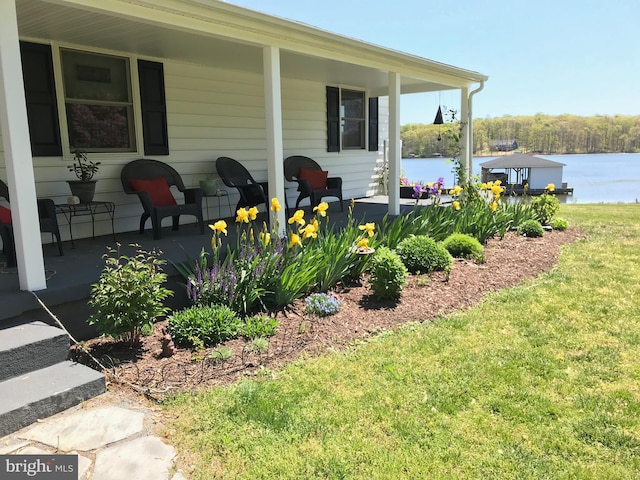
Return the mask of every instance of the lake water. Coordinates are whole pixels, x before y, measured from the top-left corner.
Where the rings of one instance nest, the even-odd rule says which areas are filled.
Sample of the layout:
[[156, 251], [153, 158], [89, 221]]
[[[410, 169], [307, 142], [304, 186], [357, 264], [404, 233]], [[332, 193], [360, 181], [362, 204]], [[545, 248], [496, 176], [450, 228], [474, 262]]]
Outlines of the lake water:
[[[640, 201], [640, 153], [636, 154], [599, 154], [577, 155], [540, 155], [540, 157], [564, 163], [563, 174], [563, 180], [569, 187], [574, 189], [573, 195], [561, 196], [561, 201], [568, 203], [635, 203]], [[440, 177], [444, 177], [446, 186], [454, 185], [453, 165], [443, 158], [414, 159], [407, 158], [402, 160], [402, 173], [412, 182], [431, 182]], [[473, 174], [479, 174], [481, 170], [480, 164], [496, 157], [474, 157], [473, 164]]]

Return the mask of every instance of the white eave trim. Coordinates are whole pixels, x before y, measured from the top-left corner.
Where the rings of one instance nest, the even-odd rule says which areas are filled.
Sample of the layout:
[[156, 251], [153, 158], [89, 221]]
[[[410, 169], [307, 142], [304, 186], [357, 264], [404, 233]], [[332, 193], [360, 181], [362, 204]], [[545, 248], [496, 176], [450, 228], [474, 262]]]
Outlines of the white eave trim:
[[457, 88], [488, 80], [487, 76], [474, 71], [466, 70], [329, 32], [315, 27], [248, 9], [216, 0], [44, 0], [52, 3], [69, 5], [86, 10], [105, 13], [114, 16], [133, 18], [137, 21], [164, 26], [169, 28], [200, 33], [258, 46], [274, 46], [284, 50], [378, 69], [382, 71], [393, 71], [416, 79], [440, 82]]

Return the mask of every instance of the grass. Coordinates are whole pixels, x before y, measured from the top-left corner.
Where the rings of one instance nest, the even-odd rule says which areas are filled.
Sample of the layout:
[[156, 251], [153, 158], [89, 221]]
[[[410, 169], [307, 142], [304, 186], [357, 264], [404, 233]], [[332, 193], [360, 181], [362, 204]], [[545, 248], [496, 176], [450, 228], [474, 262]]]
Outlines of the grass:
[[188, 478], [305, 479], [627, 479], [640, 477], [640, 230], [640, 205], [563, 205], [560, 215], [584, 229], [588, 237], [564, 248], [559, 264], [552, 272], [513, 288], [494, 294], [473, 309], [423, 324], [409, 324], [395, 332], [385, 332], [351, 349], [297, 362], [279, 372], [266, 372], [262, 381], [249, 380], [196, 395], [181, 395], [166, 404], [168, 440], [178, 449]]

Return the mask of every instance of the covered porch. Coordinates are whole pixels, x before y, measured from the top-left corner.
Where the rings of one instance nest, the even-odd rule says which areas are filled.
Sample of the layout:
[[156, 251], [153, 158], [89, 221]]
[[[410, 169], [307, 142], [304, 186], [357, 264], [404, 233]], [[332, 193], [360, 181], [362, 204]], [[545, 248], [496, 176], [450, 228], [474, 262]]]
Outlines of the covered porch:
[[[60, 277], [73, 278], [74, 272], [61, 266], [72, 261], [69, 247], [55, 270], [48, 267], [54, 257], [43, 258], [35, 198], [48, 197], [61, 205], [70, 193], [66, 182], [74, 148], [72, 106], [83, 102], [69, 93], [69, 79], [92, 84], [96, 89], [110, 83], [114, 74], [105, 64], [115, 62], [123, 63], [129, 90], [123, 101], [101, 98], [93, 102], [126, 111], [128, 140], [125, 146], [87, 148], [90, 160], [102, 162], [96, 192], [99, 200], [115, 204], [115, 230], [118, 235], [134, 230], [140, 214], [140, 203], [123, 192], [119, 177], [123, 165], [139, 157], [154, 158], [172, 165], [191, 186], [214, 173], [213, 162], [219, 156], [231, 156], [245, 165], [258, 181], [268, 181], [270, 194], [281, 199], [289, 192], [283, 174], [283, 159], [291, 155], [307, 155], [344, 180], [345, 199], [376, 195], [381, 165], [388, 164], [389, 201], [384, 210], [392, 214], [400, 214], [400, 96], [404, 94], [459, 89], [462, 132], [462, 162], [470, 166], [472, 98], [488, 77], [484, 75], [359, 41], [302, 24], [217, 1], [191, 0], [108, 0], [11, 0], [0, 3], [0, 123], [2, 127], [2, 150], [0, 174], [9, 184], [18, 267], [13, 289], [29, 291], [56, 291]], [[45, 48], [51, 75], [48, 99], [35, 105], [25, 95], [20, 42]], [[162, 101], [150, 106], [145, 99], [148, 87], [140, 72], [145, 61], [161, 72]], [[101, 57], [103, 63], [92, 66], [80, 63], [71, 72], [64, 63], [73, 58]], [[34, 128], [32, 114], [48, 111], [53, 128]], [[357, 119], [344, 113], [347, 97], [358, 99]], [[338, 95], [338, 115], [331, 117], [328, 92]], [[58, 149], [41, 151], [33, 140], [58, 142]], [[95, 224], [98, 235], [110, 233], [111, 226], [107, 220]], [[86, 226], [74, 236], [87, 239], [92, 234]], [[96, 249], [103, 254], [103, 244], [95, 241]]]

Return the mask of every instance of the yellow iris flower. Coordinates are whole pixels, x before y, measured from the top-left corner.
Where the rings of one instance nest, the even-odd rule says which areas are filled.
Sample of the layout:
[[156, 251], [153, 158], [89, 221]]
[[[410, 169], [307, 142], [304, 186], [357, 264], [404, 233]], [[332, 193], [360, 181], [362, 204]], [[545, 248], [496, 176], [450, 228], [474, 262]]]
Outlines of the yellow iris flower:
[[364, 231], [368, 234], [369, 237], [373, 236], [375, 228], [375, 223], [371, 222], [372, 223], [366, 223], [365, 225], [361, 225], [357, 228]]
[[217, 233], [222, 233], [227, 236], [227, 225], [226, 221], [222, 220], [220, 220], [211, 225], [209, 225], [209, 228], [213, 231]]
[[259, 235], [259, 237], [262, 242], [265, 246], [269, 245], [271, 237], [269, 233], [265, 232], [260, 232]]
[[460, 195], [462, 191], [462, 187], [458, 185], [449, 191], [450, 196], [451, 195], [457, 196]]
[[255, 220], [257, 216], [258, 212], [258, 208], [254, 206], [248, 210], [248, 213], [250, 220]]
[[302, 235], [302, 238], [306, 239], [307, 238], [317, 238], [318, 225], [316, 220], [316, 222], [307, 224], [301, 231]]
[[292, 233], [288, 247], [291, 248], [295, 245], [297, 245], [302, 246], [301, 239], [299, 235], [294, 233]]
[[454, 201], [452, 202], [452, 206], [456, 211], [460, 210], [460, 203], [458, 201]]
[[315, 212], [317, 211], [322, 217], [326, 217], [326, 212], [328, 208], [328, 203], [326, 202], [321, 202], [320, 204], [313, 208], [314, 213]]
[[366, 236], [358, 241], [357, 246], [359, 248], [364, 248], [368, 247], [368, 244], [369, 240]]
[[546, 190], [550, 191], [548, 192], [553, 192], [555, 189], [555, 185], [552, 183], [551, 183], [546, 186]]
[[276, 197], [275, 197], [271, 199], [271, 205], [270, 209], [277, 212], [281, 210], [281, 205]]
[[303, 217], [304, 217], [304, 211], [302, 210], [297, 210], [292, 217], [288, 219], [288, 223], [291, 224], [296, 223], [301, 226], [304, 226], [306, 222]]
[[245, 223], [249, 223], [249, 212], [243, 207], [237, 210], [236, 222], [240, 223], [244, 222]]
[[490, 206], [490, 207], [492, 211], [496, 211], [498, 207], [498, 203], [495, 201], [493, 201]]
[[495, 195], [499, 196], [504, 190], [504, 188], [497, 184], [494, 184], [494, 185], [491, 189], [492, 194]]

